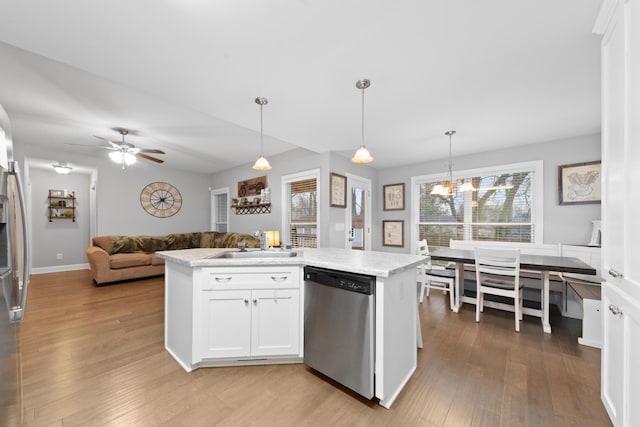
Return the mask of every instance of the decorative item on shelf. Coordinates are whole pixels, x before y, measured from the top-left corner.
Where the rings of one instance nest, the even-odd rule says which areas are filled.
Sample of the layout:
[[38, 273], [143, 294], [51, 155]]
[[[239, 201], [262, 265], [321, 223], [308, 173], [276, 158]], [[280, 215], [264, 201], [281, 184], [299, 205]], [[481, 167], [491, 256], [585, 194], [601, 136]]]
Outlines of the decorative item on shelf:
[[270, 247], [280, 247], [280, 235], [279, 230], [269, 230], [271, 231], [266, 231], [264, 232], [267, 239], [267, 242]]
[[267, 159], [264, 157], [263, 152], [263, 106], [267, 104], [268, 100], [262, 97], [255, 98], [255, 103], [260, 105], [260, 140], [261, 144], [260, 153], [260, 157], [256, 161], [253, 167], [254, 170], [271, 170], [272, 168], [269, 163]]
[[253, 200], [253, 204], [257, 204], [256, 205], [261, 203], [261, 198], [259, 197], [254, 197]]
[[[458, 191], [458, 188], [454, 188], [454, 184], [452, 171], [453, 167], [452, 154], [452, 136], [457, 132], [454, 130], [449, 130], [445, 132], [445, 135], [449, 136], [449, 149], [448, 164], [449, 182], [445, 186], [438, 182], [433, 188], [430, 194], [445, 197], [443, 196], [448, 196]], [[463, 182], [459, 189], [461, 191], [463, 192], [476, 191], [471, 182]]]
[[267, 188], [267, 176], [261, 176], [259, 177], [253, 178], [238, 182], [238, 196], [241, 197], [260, 195], [262, 190]]
[[352, 159], [352, 163], [364, 164], [371, 163], [374, 159], [368, 150], [365, 146], [364, 128], [364, 104], [364, 90], [370, 86], [370, 81], [367, 79], [363, 79], [356, 82], [356, 87], [361, 90], [362, 94], [362, 138], [361, 145], [354, 155]]
[[231, 201], [232, 201], [232, 205], [237, 205], [239, 201], [239, 199], [237, 198], [232, 198]]
[[236, 205], [232, 205], [231, 208], [233, 209], [235, 214], [239, 215], [254, 214], [262, 214], [271, 213], [271, 203], [266, 203], [264, 204], [256, 204], [258, 205], [253, 204], [249, 205], [250, 204], [242, 205], [243, 204]]
[[54, 219], [71, 219], [75, 222], [76, 215], [75, 212], [75, 193], [67, 190], [51, 190], [50, 188], [48, 198], [48, 218], [50, 223]]

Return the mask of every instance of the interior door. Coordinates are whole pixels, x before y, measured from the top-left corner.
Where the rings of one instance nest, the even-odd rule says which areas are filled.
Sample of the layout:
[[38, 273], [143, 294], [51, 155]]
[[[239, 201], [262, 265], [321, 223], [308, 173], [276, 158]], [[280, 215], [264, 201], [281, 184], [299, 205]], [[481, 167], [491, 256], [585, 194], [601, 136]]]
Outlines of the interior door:
[[347, 205], [345, 221], [346, 229], [346, 248], [356, 250], [371, 250], [371, 180], [353, 175], [347, 174]]

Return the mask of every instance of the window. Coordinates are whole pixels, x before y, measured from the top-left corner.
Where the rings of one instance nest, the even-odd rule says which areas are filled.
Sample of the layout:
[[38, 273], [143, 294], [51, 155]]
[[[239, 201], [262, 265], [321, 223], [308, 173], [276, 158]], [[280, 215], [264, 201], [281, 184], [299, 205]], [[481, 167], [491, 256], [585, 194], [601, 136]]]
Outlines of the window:
[[[416, 241], [426, 238], [431, 250], [449, 246], [449, 239], [542, 243], [542, 161], [533, 162], [456, 172], [454, 176], [454, 188], [459, 189], [449, 195], [431, 195], [432, 189], [437, 184], [448, 183], [448, 179], [439, 174], [412, 178], [413, 197], [414, 205], [412, 213], [416, 227], [412, 232]], [[465, 182], [471, 182], [475, 190], [463, 192], [458, 188]]]
[[318, 204], [319, 184], [319, 170], [314, 170], [291, 175], [283, 176], [282, 180], [283, 184], [283, 241], [295, 248], [318, 248], [319, 224]]
[[228, 216], [229, 206], [228, 199], [229, 189], [225, 187], [224, 189], [212, 190], [211, 195], [211, 213], [212, 211], [211, 228], [212, 231], [224, 232], [228, 232]]

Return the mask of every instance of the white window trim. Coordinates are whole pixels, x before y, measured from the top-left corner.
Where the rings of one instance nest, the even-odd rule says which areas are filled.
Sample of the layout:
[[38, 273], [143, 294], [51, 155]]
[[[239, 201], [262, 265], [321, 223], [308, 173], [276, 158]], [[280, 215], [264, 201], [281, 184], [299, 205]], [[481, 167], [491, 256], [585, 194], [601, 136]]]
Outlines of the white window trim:
[[211, 203], [210, 228], [210, 230], [215, 230], [217, 221], [216, 212], [217, 212], [216, 197], [217, 195], [226, 194], [227, 196], [227, 230], [231, 231], [230, 222], [231, 217], [230, 212], [230, 201], [231, 203], [230, 194], [230, 190], [228, 186], [223, 188], [215, 189], [210, 191]]
[[[471, 169], [454, 171], [453, 176], [453, 180], [475, 176], [480, 176], [498, 173], [511, 173], [532, 170], [534, 171], [534, 200], [532, 218], [535, 225], [534, 230], [534, 242], [538, 244], [543, 244], [544, 204], [544, 169], [542, 160], [525, 162]], [[411, 245], [411, 253], [415, 253], [418, 236], [418, 226], [419, 218], [418, 213], [420, 196], [419, 189], [419, 184], [443, 179], [444, 173], [431, 174], [411, 177], [411, 236], [412, 240]]]
[[322, 185], [320, 177], [320, 168], [308, 170], [281, 176], [281, 225], [282, 233], [281, 242], [289, 242], [290, 240], [288, 222], [288, 212], [287, 187], [288, 183], [309, 179], [316, 178], [317, 192], [318, 196], [317, 201], [318, 205], [316, 210], [317, 214], [317, 226], [316, 230], [317, 236], [316, 240], [318, 248], [322, 247], [321, 220], [321, 207]]

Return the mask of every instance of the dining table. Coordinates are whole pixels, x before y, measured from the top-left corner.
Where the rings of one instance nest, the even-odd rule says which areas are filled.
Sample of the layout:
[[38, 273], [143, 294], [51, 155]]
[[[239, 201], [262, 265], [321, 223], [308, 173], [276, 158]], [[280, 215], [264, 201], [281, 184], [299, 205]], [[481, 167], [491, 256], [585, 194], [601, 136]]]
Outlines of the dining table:
[[[523, 313], [541, 318], [544, 333], [551, 333], [551, 327], [549, 321], [549, 276], [551, 272], [562, 273], [570, 273], [596, 276], [596, 270], [588, 264], [577, 258], [560, 256], [540, 255], [520, 253], [520, 266], [521, 270], [537, 271], [541, 273], [542, 284], [541, 289], [541, 305], [540, 309], [525, 307]], [[473, 297], [464, 295], [464, 264], [475, 265], [475, 255], [473, 250], [465, 249], [441, 248], [430, 253], [431, 261], [443, 261], [455, 263], [454, 312], [458, 312], [465, 302], [475, 304], [477, 300]]]

